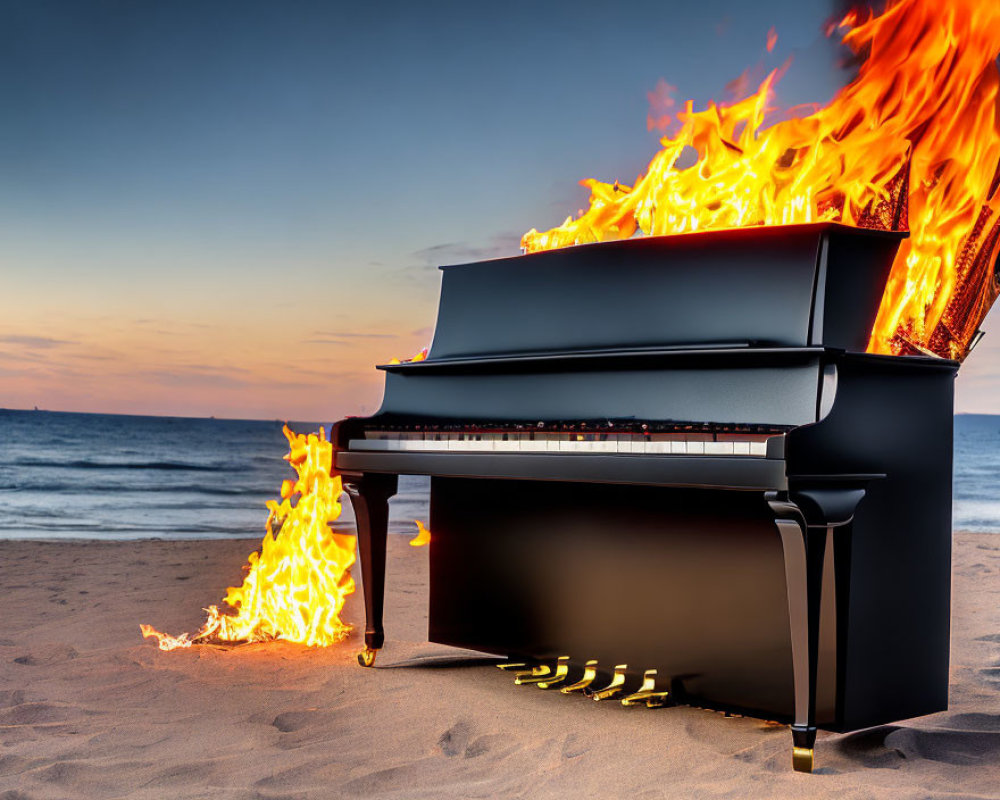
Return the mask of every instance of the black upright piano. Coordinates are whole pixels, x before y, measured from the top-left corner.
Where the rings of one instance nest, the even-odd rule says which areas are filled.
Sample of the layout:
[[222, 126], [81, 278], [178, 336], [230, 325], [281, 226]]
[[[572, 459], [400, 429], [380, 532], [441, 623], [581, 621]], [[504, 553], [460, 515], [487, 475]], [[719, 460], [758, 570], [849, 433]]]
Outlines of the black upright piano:
[[429, 640], [511, 658], [549, 681], [659, 698], [792, 724], [794, 768], [811, 771], [816, 730], [847, 731], [946, 709], [948, 691], [953, 383], [958, 363], [931, 357], [895, 357], [865, 353], [890, 266], [903, 234], [815, 224], [631, 239], [443, 268], [436, 332], [426, 360], [386, 365], [384, 402], [375, 416], [342, 420], [334, 427], [334, 459], [356, 511], [367, 623], [361, 663], [370, 666], [384, 642], [382, 612], [388, 507], [400, 474], [431, 475]]

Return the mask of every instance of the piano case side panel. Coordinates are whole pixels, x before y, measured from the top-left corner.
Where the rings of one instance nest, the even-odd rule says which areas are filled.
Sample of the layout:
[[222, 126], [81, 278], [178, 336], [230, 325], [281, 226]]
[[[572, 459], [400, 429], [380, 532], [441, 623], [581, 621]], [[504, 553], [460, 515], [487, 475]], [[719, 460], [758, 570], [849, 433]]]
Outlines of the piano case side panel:
[[678, 700], [781, 720], [789, 720], [792, 710], [791, 656], [781, 547], [768, 507], [758, 493], [520, 481], [433, 478], [431, 494], [431, 578], [429, 640], [441, 643], [516, 657], [554, 658], [566, 654], [576, 663], [596, 658], [603, 669], [626, 663], [634, 675], [655, 667], [661, 678], [667, 677]]
[[954, 368], [857, 357], [841, 363], [835, 404], [828, 419], [789, 436], [788, 462], [801, 472], [885, 472], [886, 478], [871, 481], [849, 530], [834, 535], [843, 539], [837, 557], [839, 605], [847, 611], [840, 630], [839, 703], [842, 713], [838, 730], [853, 730], [945, 710], [948, 704], [951, 571], [951, 513]]
[[845, 724], [854, 729], [948, 709], [951, 598], [953, 377], [939, 373], [894, 378], [891, 398], [885, 396], [886, 383], [865, 393], [869, 420], [877, 421], [884, 449], [893, 455], [888, 479], [872, 486], [859, 508], [852, 535], [851, 630], [846, 673]]

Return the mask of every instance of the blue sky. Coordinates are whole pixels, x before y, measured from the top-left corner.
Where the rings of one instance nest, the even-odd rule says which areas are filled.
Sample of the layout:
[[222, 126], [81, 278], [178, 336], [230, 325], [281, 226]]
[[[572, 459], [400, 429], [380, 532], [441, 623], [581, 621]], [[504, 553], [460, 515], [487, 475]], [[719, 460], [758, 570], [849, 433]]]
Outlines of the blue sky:
[[[794, 58], [777, 94], [780, 103], [826, 102], [847, 75], [837, 67], [838, 50], [820, 31], [833, 9], [830, 0], [672, 3], [456, 3], [184, 2], [6, 1], [0, 31], [0, 317], [0, 406], [231, 416], [321, 418], [375, 410], [381, 385], [372, 363], [411, 354], [428, 341], [437, 299], [436, 263], [515, 253], [522, 231], [555, 225], [586, 202], [581, 177], [631, 181], [657, 149], [656, 134], [646, 131], [647, 95], [662, 77], [677, 88], [677, 99], [725, 100], [724, 86], [748, 67], [772, 68]], [[959, 378], [959, 409], [1000, 411], [1000, 349], [986, 339]], [[772, 54], [764, 49], [771, 25], [780, 37]]]

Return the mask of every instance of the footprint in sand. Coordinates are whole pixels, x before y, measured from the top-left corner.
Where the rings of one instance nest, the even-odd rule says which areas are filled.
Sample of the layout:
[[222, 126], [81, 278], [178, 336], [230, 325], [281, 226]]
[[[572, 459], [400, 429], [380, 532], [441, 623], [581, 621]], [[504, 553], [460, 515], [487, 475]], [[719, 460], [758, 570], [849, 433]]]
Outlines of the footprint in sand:
[[922, 759], [956, 765], [992, 764], [1000, 757], [1000, 730], [963, 730], [948, 728], [901, 728], [886, 738], [886, 745], [897, 750], [907, 759]]
[[27, 666], [39, 666], [57, 664], [77, 658], [79, 654], [75, 649], [67, 645], [57, 644], [53, 645], [43, 645], [34, 649], [29, 653], [14, 658], [12, 662]]
[[996, 688], [1000, 688], [1000, 667], [981, 668], [978, 672], [984, 678], [985, 682]]
[[835, 743], [835, 750], [855, 765], [862, 768], [898, 769], [906, 757], [903, 753], [891, 746], [887, 740], [898, 730], [897, 726], [886, 725], [846, 735]]
[[459, 721], [443, 733], [436, 744], [446, 756], [453, 757], [464, 753], [469, 743], [471, 735], [470, 727], [466, 721]]
[[25, 695], [24, 690], [0, 690], [0, 709], [6, 708], [23, 704]]
[[23, 702], [0, 709], [0, 726], [38, 725], [56, 723], [67, 722], [80, 716], [80, 710], [74, 707], [56, 705], [40, 702]]
[[273, 719], [271, 725], [283, 734], [297, 734], [295, 735], [282, 737], [282, 746], [293, 747], [312, 742], [326, 740], [333, 737], [335, 731], [339, 729], [337, 714], [333, 711], [328, 709], [306, 709], [282, 712]]

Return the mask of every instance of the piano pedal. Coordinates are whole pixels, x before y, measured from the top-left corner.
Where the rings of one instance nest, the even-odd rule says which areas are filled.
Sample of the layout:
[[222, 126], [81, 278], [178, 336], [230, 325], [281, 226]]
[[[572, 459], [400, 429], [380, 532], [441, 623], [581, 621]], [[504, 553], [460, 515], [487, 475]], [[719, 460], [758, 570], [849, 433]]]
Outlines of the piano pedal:
[[357, 654], [357, 660], [360, 665], [367, 668], [373, 667], [379, 649], [377, 649], [366, 646]]
[[496, 667], [501, 670], [506, 671], [517, 670], [522, 671], [529, 666], [526, 662], [514, 662], [509, 661], [496, 664]]
[[793, 766], [793, 770], [797, 772], [810, 773], [813, 771], [814, 757], [814, 748], [793, 747], [792, 760]]
[[561, 693], [568, 694], [579, 691], [583, 691], [588, 688], [595, 679], [597, 675], [596, 669], [598, 662], [597, 660], [587, 660], [584, 666], [584, 674], [580, 680], [568, 686], [560, 688]]
[[520, 685], [535, 684], [556, 677], [553, 669], [547, 665], [539, 665], [530, 672], [526, 674], [522, 672], [515, 673], [515, 685]]
[[611, 682], [608, 686], [601, 690], [589, 692], [589, 696], [595, 701], [600, 701], [608, 699], [620, 693], [625, 682], [625, 671], [628, 665], [624, 664], [614, 666], [613, 678]]
[[650, 708], [661, 707], [665, 704], [670, 692], [664, 691], [657, 692], [655, 688], [657, 669], [645, 670], [642, 684], [637, 691], [621, 699], [621, 704], [626, 707], [645, 705]]
[[555, 671], [552, 677], [546, 679], [535, 684], [539, 689], [547, 689], [554, 688], [557, 684], [561, 683], [567, 678], [569, 671], [568, 661], [570, 656], [560, 656], [557, 660]]

